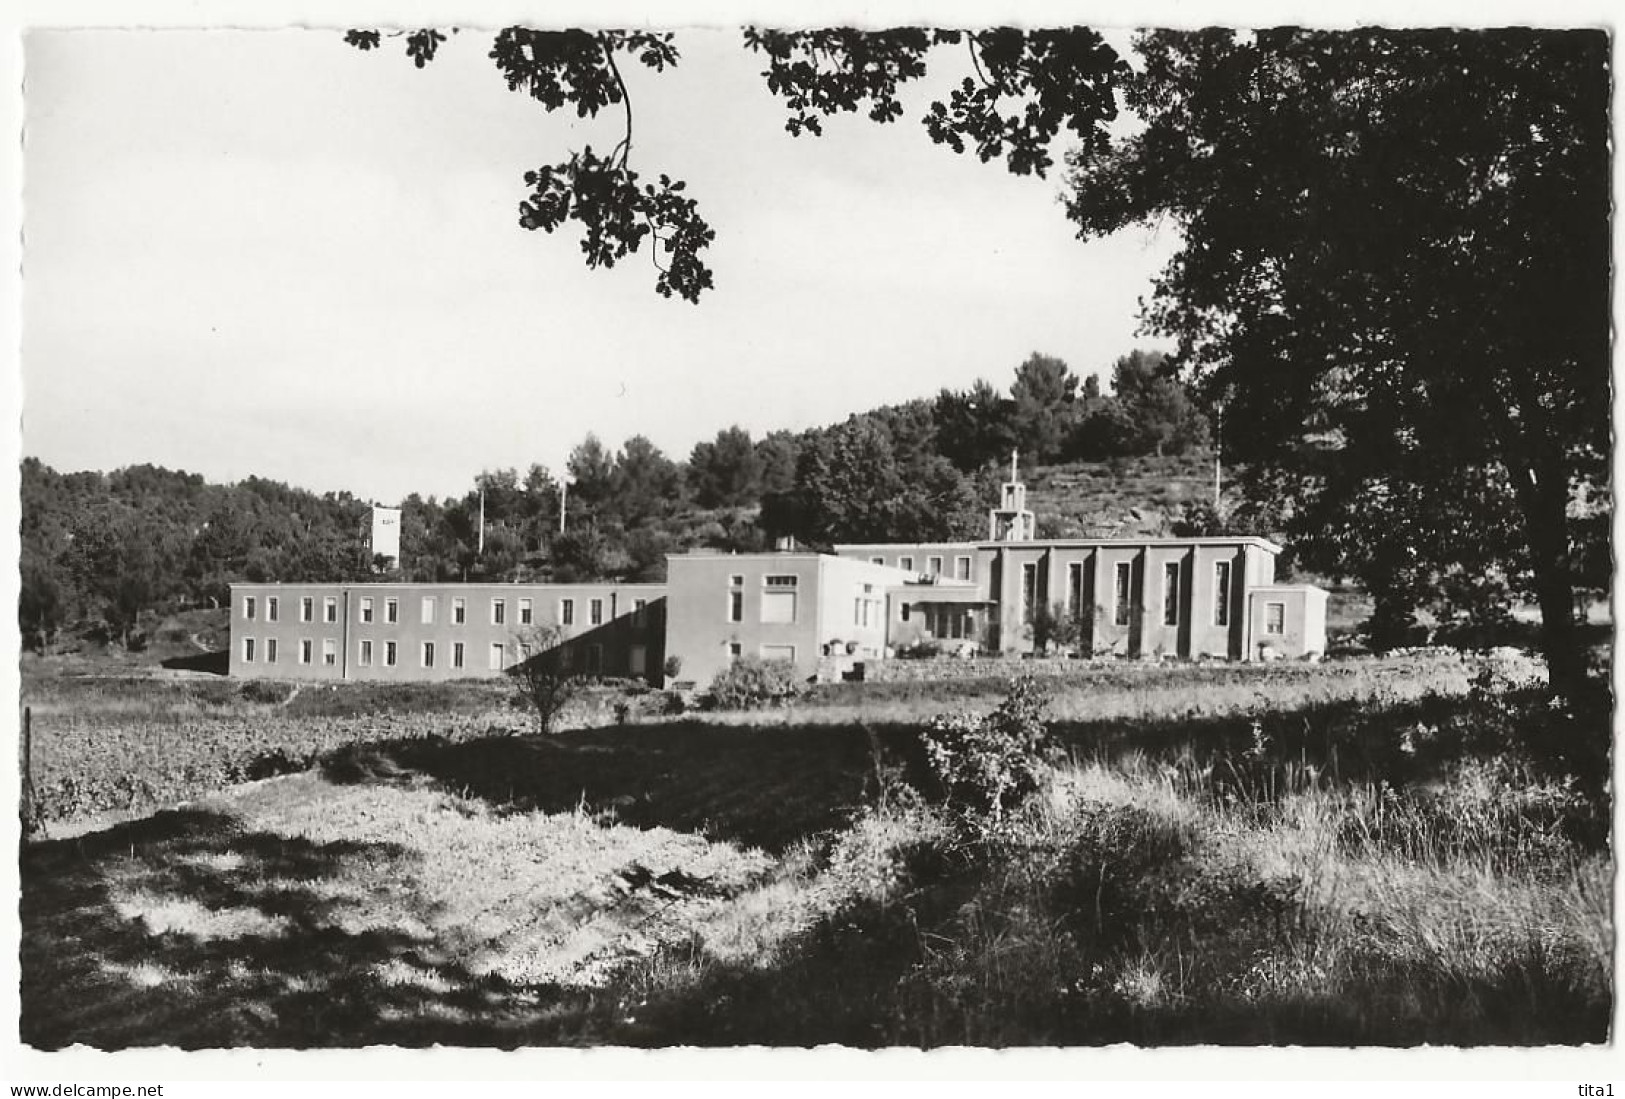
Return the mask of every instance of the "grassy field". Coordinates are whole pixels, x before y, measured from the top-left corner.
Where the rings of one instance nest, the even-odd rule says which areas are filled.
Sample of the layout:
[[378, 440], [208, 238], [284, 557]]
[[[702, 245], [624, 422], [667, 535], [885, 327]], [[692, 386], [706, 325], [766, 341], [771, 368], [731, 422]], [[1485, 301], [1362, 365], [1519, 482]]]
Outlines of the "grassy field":
[[[1529, 660], [1414, 654], [1301, 669], [1111, 669], [1048, 687], [1054, 757], [1035, 796], [999, 825], [968, 830], [927, 767], [920, 730], [943, 709], [990, 710], [1004, 684], [841, 686], [771, 713], [691, 715], [541, 737], [524, 734], [487, 685], [397, 696], [310, 692], [275, 701], [182, 697], [205, 689], [189, 682], [101, 689], [99, 706], [76, 707], [72, 685], [29, 685], [52, 724], [115, 729], [135, 706], [151, 729], [204, 730], [217, 709], [272, 739], [305, 736], [317, 765], [93, 832], [30, 844], [22, 854], [22, 1034], [34, 1046], [587, 1045], [1308, 1044], [1566, 1044], [1607, 1041], [1613, 991], [1607, 700], [1550, 709]], [[336, 747], [309, 733], [336, 721], [366, 733]]]

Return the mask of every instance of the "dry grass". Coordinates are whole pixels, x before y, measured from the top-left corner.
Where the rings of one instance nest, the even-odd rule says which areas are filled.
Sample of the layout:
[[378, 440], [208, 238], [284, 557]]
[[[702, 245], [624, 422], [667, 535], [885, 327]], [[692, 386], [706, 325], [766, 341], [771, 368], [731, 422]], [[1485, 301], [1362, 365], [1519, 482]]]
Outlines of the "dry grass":
[[1606, 1039], [1612, 996], [1612, 921], [1606, 797], [1553, 717], [1501, 680], [1468, 682], [1476, 667], [1451, 657], [1361, 663], [1245, 683], [1065, 685], [1052, 700], [1069, 755], [1010, 823], [974, 836], [937, 809], [917, 751], [916, 698], [878, 701], [863, 728], [810, 709], [534, 737], [405, 738], [332, 755], [323, 771], [247, 787], [183, 811], [24, 851], [23, 1033], [34, 1045], [695, 1044], [853, 1045], [1578, 1043]]

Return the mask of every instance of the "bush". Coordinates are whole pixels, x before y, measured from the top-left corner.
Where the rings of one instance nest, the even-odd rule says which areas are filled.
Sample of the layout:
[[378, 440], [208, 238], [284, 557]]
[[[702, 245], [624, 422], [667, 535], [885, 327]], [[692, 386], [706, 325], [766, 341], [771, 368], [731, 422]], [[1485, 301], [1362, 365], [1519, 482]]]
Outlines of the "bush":
[[243, 683], [238, 693], [243, 701], [256, 704], [281, 704], [287, 702], [293, 693], [293, 685], [285, 682], [260, 680], [250, 680]]
[[1034, 679], [1026, 677], [1013, 681], [1001, 706], [986, 716], [964, 713], [946, 714], [935, 718], [923, 735], [926, 756], [948, 805], [975, 831], [985, 831], [997, 824], [1039, 787], [1040, 777], [1055, 754], [1043, 716], [1045, 702]]
[[787, 661], [767, 661], [752, 657], [741, 657], [714, 677], [707, 693], [709, 707], [716, 709], [746, 710], [781, 704], [794, 698], [802, 689], [793, 664]]

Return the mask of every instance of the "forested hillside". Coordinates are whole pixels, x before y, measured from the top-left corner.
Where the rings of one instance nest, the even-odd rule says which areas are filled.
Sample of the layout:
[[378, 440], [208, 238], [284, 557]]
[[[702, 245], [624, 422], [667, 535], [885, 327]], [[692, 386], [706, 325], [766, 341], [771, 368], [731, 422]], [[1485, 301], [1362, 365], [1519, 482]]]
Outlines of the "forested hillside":
[[404, 501], [400, 567], [383, 573], [367, 552], [370, 503], [345, 492], [319, 494], [254, 476], [232, 485], [209, 484], [199, 475], [141, 464], [109, 473], [60, 473], [29, 457], [21, 464], [22, 590], [18, 617], [27, 646], [49, 648], [63, 633], [135, 644], [158, 614], [222, 604], [232, 581], [540, 579], [663, 579], [666, 554], [698, 547], [744, 551], [762, 549], [784, 536], [814, 547], [841, 541], [980, 537], [1012, 450], [1018, 451], [1045, 535], [1158, 532], [1219, 523], [1204, 495], [1209, 468], [1207, 420], [1158, 354], [1136, 352], [1115, 363], [1108, 392], [1056, 359], [1036, 353], [1018, 368], [1007, 393], [991, 382], [856, 414], [839, 425], [757, 438], [735, 426], [695, 445], [686, 459], [673, 459], [639, 435], [613, 451], [591, 434], [573, 449], [561, 478], [542, 466], [484, 472], [462, 497], [408, 496]]

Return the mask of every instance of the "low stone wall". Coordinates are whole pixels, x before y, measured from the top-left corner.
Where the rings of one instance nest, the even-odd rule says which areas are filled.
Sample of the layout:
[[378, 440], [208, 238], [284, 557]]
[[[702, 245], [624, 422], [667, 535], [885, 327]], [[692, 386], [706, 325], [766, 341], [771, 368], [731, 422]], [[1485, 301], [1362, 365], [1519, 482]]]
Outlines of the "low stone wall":
[[967, 658], [940, 657], [928, 659], [896, 659], [866, 662], [863, 679], [873, 682], [914, 682], [1030, 676], [1053, 678], [1079, 674], [1105, 666], [1116, 668], [1137, 667], [1155, 668], [1161, 665], [1157, 661], [1097, 660], [1057, 657], [1023, 659], [1003, 657]]

